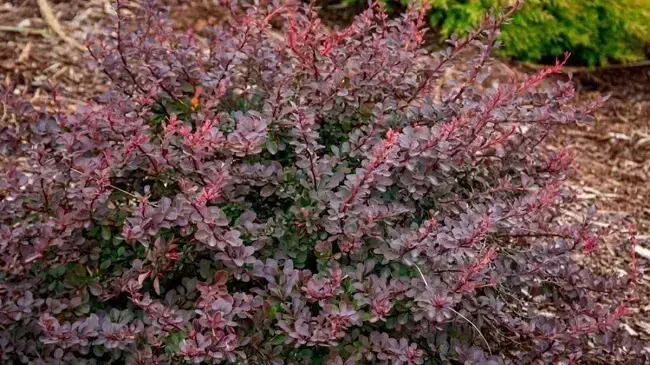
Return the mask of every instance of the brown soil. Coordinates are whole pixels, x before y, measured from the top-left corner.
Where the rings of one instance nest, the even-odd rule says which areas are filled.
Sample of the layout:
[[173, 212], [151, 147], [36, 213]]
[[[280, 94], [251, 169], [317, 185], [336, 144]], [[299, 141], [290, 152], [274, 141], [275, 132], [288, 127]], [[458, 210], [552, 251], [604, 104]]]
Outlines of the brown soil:
[[[574, 75], [578, 93], [578, 102], [587, 101], [599, 95], [610, 95], [609, 99], [595, 114], [595, 122], [563, 129], [550, 142], [549, 148], [565, 146], [577, 152], [575, 164], [576, 174], [570, 184], [578, 193], [580, 200], [574, 208], [576, 213], [583, 212], [592, 204], [598, 208], [600, 222], [611, 224], [614, 229], [612, 236], [605, 239], [600, 254], [585, 258], [584, 263], [600, 272], [620, 275], [629, 269], [630, 247], [626, 222], [635, 222], [637, 226], [639, 247], [649, 248], [650, 208], [650, 66], [605, 69], [579, 72]], [[646, 344], [650, 344], [650, 277], [645, 274], [637, 291], [638, 300], [630, 306], [631, 317], [626, 320], [626, 328], [631, 334], [640, 336]], [[641, 261], [641, 275], [648, 271], [645, 263], [650, 257], [636, 254]]]
[[[587, 101], [598, 95], [611, 94], [610, 98], [597, 112], [593, 123], [581, 126], [563, 128], [548, 145], [549, 150], [567, 146], [577, 152], [576, 176], [570, 183], [581, 199], [571, 211], [577, 215], [594, 203], [603, 217], [602, 222], [614, 221], [624, 236], [627, 221], [637, 221], [640, 244], [648, 248], [647, 239], [650, 226], [650, 101], [650, 66], [577, 72], [574, 76], [578, 91], [578, 101]], [[106, 88], [107, 80], [102, 74], [90, 70], [84, 52], [61, 40], [43, 20], [35, 0], [10, 0], [0, 4], [0, 88], [5, 87], [39, 105], [49, 104], [53, 84], [62, 103], [71, 110]], [[60, 1], [49, 0], [56, 16], [69, 36], [83, 44], [89, 33], [100, 31], [110, 22], [111, 10], [107, 0], [82, 0]], [[221, 13], [208, 1], [193, 1], [191, 6], [178, 4], [172, 15], [179, 28], [192, 28], [197, 32], [221, 18]], [[586, 264], [611, 272], [624, 272], [628, 268], [629, 249], [621, 235], [616, 235], [604, 243], [602, 255], [584, 260]], [[650, 340], [650, 320], [646, 320], [650, 306], [650, 280], [644, 279], [639, 291], [639, 301], [632, 309], [633, 317], [628, 320], [629, 331]], [[531, 69], [500, 64], [508, 72], [527, 72]]]
[[[50, 29], [42, 17], [35, 0], [13, 0], [0, 3], [0, 82], [12, 88], [15, 94], [23, 95], [39, 106], [48, 102], [53, 86], [59, 95], [61, 103], [69, 106], [84, 103], [90, 95], [94, 95], [106, 88], [106, 80], [101, 73], [96, 73], [89, 70], [87, 59], [82, 51], [62, 41]], [[50, 2], [55, 14], [69, 36], [83, 44], [88, 33], [101, 30], [108, 20], [108, 9], [102, 0], [90, 0], [88, 1], [70, 1]]]
[[599, 95], [610, 95], [609, 99], [597, 112], [593, 123], [565, 129], [555, 139], [578, 151], [576, 166], [580, 174], [574, 183], [589, 189], [584, 189], [584, 199], [594, 201], [601, 212], [637, 219], [640, 231], [647, 232], [650, 215], [650, 142], [650, 66], [640, 67], [618, 68], [575, 74], [579, 100], [587, 100]]

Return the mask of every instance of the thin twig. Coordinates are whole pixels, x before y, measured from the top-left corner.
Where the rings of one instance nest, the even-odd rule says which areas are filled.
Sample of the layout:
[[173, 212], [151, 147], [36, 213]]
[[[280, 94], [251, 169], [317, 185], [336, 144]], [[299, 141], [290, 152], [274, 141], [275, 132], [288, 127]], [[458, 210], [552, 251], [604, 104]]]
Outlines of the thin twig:
[[636, 245], [634, 248], [634, 252], [639, 255], [646, 259], [650, 259], [650, 250], [639, 245]]
[[45, 0], [37, 0], [37, 3], [42, 16], [52, 31], [64, 41], [78, 50], [83, 51], [85, 50], [85, 47], [65, 33], [61, 25], [55, 15], [49, 3]]
[[415, 262], [414, 265], [418, 271], [426, 287], [428, 287], [428, 284], [423, 274], [423, 273], [419, 267]]
[[472, 326], [482, 338], [486, 345], [490, 354], [492, 356], [492, 352], [488, 342], [484, 335], [482, 333], [477, 326], [466, 317], [454, 309], [450, 307], [447, 308], [462, 318]]
[[[450, 307], [448, 307], [448, 309], [459, 316], [467, 322], [473, 327], [483, 340], [485, 343], [491, 356], [492, 356], [492, 352], [488, 342], [486, 338], [482, 333], [478, 327], [466, 317], [457, 311]], [[414, 265], [419, 273], [426, 287], [428, 287], [428, 284], [423, 274], [423, 273], [419, 267], [415, 262]]]
[[[136, 199], [139, 199], [138, 196], [137, 196], [122, 189], [110, 184], [106, 185], [113, 189], [127, 195]], [[81, 175], [85, 175], [84, 174], [83, 172], [73, 168], [70, 168], [70, 170], [75, 172]]]
[[44, 29], [28, 28], [24, 27], [6, 26], [0, 26], [0, 31], [5, 32], [10, 32], [31, 35], [39, 35], [45, 38], [52, 38], [52, 35], [48, 31]]

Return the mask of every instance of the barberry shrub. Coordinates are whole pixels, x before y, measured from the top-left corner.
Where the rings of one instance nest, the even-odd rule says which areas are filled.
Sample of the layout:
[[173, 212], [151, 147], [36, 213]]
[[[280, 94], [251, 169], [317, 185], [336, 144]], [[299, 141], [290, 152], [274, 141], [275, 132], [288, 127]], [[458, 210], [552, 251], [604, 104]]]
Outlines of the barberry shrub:
[[[393, 20], [374, 5], [343, 30], [325, 30], [311, 8], [292, 3], [259, 5], [225, 4], [230, 13], [221, 25], [202, 35], [172, 30], [163, 7], [145, 2], [131, 19], [118, 1], [115, 28], [90, 40], [89, 53], [97, 69], [110, 77], [112, 90], [67, 115], [58, 111], [54, 93], [54, 111], [36, 110], [6, 91], [3, 100], [5, 122], [1, 130], [0, 281], [0, 356], [4, 364], [97, 363], [158, 364], [173, 363], [312, 364], [564, 363], [644, 356], [618, 326], [639, 274], [634, 259], [627, 276], [604, 278], [576, 265], [574, 256], [596, 250], [600, 231], [587, 220], [573, 223], [561, 213], [572, 195], [561, 185], [570, 172], [570, 152], [544, 153], [540, 146], [553, 127], [582, 121], [600, 101], [581, 107], [570, 104], [575, 92], [570, 82], [558, 82], [541, 91], [545, 77], [560, 71], [562, 62], [533, 76], [521, 76], [485, 89], [476, 87], [490, 73], [489, 60], [499, 28], [515, 8], [488, 17], [465, 39], [451, 39], [449, 49], [431, 55], [422, 48], [426, 11], [415, 9]], [[442, 82], [444, 73], [458, 59], [469, 67], [463, 77]]]

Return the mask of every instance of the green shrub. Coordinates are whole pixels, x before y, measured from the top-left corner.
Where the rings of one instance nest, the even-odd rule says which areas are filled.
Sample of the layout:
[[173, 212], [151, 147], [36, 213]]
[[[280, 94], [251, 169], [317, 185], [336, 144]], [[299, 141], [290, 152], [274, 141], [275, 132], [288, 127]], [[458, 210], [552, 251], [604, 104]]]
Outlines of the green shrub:
[[[500, 50], [501, 55], [525, 61], [542, 62], [552, 62], [566, 51], [572, 52], [571, 62], [591, 66], [603, 65], [609, 62], [628, 62], [644, 58], [644, 45], [650, 42], [650, 0], [528, 0], [521, 11], [514, 16], [512, 23], [503, 28], [502, 39], [506, 46]], [[430, 15], [430, 22], [440, 33], [440, 39], [445, 39], [454, 32], [462, 34], [470, 27], [475, 26], [489, 9], [506, 5], [514, 0], [428, 0], [431, 6]], [[388, 6], [394, 8], [405, 5], [412, 0], [402, 0], [398, 3], [389, 1]]]

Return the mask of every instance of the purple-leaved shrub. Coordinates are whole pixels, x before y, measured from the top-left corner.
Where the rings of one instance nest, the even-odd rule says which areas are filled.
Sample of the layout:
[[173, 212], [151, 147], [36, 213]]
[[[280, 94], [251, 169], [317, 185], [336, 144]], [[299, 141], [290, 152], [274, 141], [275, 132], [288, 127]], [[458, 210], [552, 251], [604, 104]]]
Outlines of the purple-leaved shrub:
[[[574, 263], [574, 254], [595, 251], [601, 231], [588, 222], [566, 223], [561, 211], [572, 196], [562, 185], [570, 172], [570, 152], [544, 153], [540, 146], [555, 126], [577, 123], [599, 105], [573, 106], [573, 84], [560, 81], [542, 91], [544, 78], [561, 70], [562, 62], [531, 76], [523, 76], [484, 90], [474, 87], [490, 74], [489, 59], [499, 27], [517, 7], [489, 16], [465, 39], [451, 39], [449, 48], [432, 54], [424, 49], [425, 12], [415, 9], [393, 20], [374, 5], [343, 30], [327, 31], [311, 8], [292, 3], [257, 5], [228, 3], [229, 17], [206, 36], [172, 30], [163, 7], [144, 2], [136, 19], [128, 19], [118, 1], [115, 28], [89, 41], [89, 53], [98, 71], [110, 77], [112, 90], [70, 114], [39, 111], [7, 92], [2, 95], [4, 122], [0, 130], [0, 276], [0, 357], [3, 364], [131, 364], [206, 363], [269, 364], [425, 364], [574, 363], [612, 358], [645, 360], [637, 347], [618, 327], [639, 276], [635, 259], [627, 275], [613, 278], [600, 277]], [[443, 74], [459, 55], [468, 69], [459, 79], [441, 82]]]

